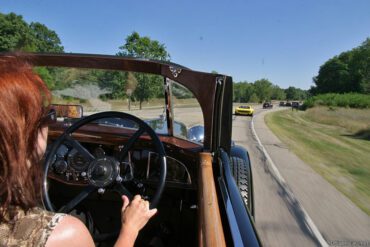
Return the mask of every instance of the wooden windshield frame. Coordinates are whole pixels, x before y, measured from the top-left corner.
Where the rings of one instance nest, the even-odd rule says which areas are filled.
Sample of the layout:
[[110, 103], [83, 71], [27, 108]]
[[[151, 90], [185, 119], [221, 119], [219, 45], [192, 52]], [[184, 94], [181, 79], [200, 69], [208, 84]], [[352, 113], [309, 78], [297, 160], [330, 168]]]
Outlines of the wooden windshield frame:
[[[11, 59], [11, 57], [20, 57], [34, 66], [67, 67], [93, 69], [100, 69], [137, 72], [148, 73], [162, 76], [168, 78], [177, 82], [190, 90], [198, 101], [202, 111], [203, 115], [205, 131], [204, 136], [204, 149], [212, 151], [220, 144], [220, 139], [212, 135], [215, 131], [215, 115], [218, 116], [217, 111], [221, 110], [219, 106], [215, 107], [217, 84], [231, 82], [232, 84], [232, 78], [224, 75], [194, 71], [180, 65], [168, 62], [120, 56], [80, 54], [66, 53], [53, 54], [49, 53], [0, 53], [0, 59]], [[224, 96], [227, 98], [232, 98], [232, 94]], [[231, 140], [224, 140], [227, 144]], [[231, 133], [231, 130], [224, 130]], [[227, 116], [227, 121], [231, 116]]]

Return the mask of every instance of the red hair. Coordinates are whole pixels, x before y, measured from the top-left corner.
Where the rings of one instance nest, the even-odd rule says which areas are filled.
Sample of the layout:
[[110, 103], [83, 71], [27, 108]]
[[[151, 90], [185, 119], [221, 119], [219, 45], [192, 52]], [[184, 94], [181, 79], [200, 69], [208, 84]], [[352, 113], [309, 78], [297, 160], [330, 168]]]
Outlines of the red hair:
[[39, 157], [37, 157], [36, 147], [38, 139], [38, 133], [41, 127], [40, 122], [46, 111], [46, 107], [50, 102], [51, 94], [40, 77], [33, 72], [31, 66], [15, 56], [13, 57], [0, 58], [0, 222], [13, 218], [15, 213], [15, 207], [21, 208], [25, 211], [37, 205], [41, 202], [41, 188], [42, 166], [39, 165]]

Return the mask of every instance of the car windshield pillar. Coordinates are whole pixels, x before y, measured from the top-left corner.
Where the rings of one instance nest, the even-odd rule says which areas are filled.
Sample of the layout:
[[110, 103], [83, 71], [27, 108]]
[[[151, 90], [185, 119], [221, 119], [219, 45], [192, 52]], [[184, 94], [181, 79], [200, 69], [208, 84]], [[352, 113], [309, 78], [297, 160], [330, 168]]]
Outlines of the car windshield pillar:
[[171, 81], [169, 78], [165, 77], [164, 80], [164, 85], [165, 105], [166, 119], [168, 131], [168, 135], [172, 136], [174, 135], [173, 120], [173, 113], [172, 96], [171, 85]]

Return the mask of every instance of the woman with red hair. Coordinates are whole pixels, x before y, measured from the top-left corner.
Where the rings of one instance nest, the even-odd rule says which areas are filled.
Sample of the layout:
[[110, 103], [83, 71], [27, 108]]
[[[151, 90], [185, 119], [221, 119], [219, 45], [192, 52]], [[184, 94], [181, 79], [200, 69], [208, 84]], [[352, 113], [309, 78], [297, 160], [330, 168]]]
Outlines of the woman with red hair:
[[[41, 194], [42, 168], [39, 163], [46, 150], [48, 130], [47, 123], [50, 116], [48, 109], [51, 99], [51, 94], [40, 77], [34, 74], [31, 67], [24, 62], [15, 57], [0, 61], [0, 246], [94, 246], [93, 240], [85, 225], [75, 217], [63, 214], [49, 212], [42, 209]], [[115, 246], [132, 246], [140, 230], [156, 212], [156, 209], [150, 210], [148, 201], [143, 200], [137, 194], [130, 204], [128, 198], [123, 195], [122, 220], [121, 232]]]

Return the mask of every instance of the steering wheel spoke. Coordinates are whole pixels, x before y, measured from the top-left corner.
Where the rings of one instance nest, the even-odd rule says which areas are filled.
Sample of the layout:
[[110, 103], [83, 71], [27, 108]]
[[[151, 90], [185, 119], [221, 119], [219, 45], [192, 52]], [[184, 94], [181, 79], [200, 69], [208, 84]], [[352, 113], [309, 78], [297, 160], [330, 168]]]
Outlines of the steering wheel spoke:
[[89, 185], [73, 199], [67, 204], [58, 210], [58, 212], [63, 213], [69, 213], [82, 201], [89, 196], [92, 192], [96, 190], [96, 187]]
[[119, 160], [123, 160], [127, 155], [128, 151], [132, 148], [133, 145], [138, 139], [145, 131], [145, 129], [141, 127], [140, 127], [130, 138], [124, 146], [124, 148], [120, 151]]
[[94, 160], [95, 158], [86, 148], [81, 145], [81, 143], [76, 140], [72, 138], [72, 136], [68, 135], [65, 135], [65, 142], [72, 146], [73, 147], [81, 154], [90, 162]]
[[121, 195], [126, 195], [130, 200], [130, 202], [133, 198], [133, 195], [132, 194], [123, 184], [118, 182], [118, 184], [117, 182], [113, 188], [113, 189]]

